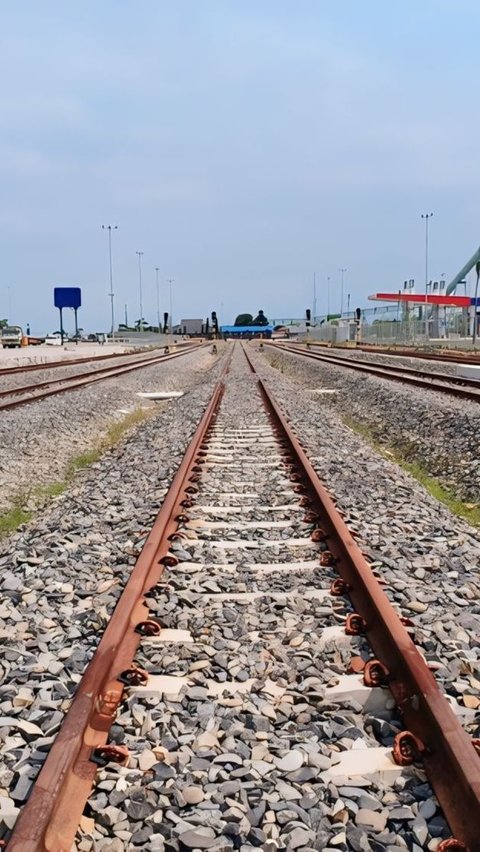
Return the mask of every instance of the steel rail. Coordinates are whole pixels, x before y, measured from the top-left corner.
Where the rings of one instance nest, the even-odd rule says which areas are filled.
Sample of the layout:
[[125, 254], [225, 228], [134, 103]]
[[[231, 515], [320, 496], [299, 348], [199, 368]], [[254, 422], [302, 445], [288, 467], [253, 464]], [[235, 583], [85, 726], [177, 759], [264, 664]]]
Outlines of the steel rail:
[[[68, 376], [61, 379], [54, 379], [34, 384], [0, 391], [0, 398], [17, 397], [7, 402], [0, 403], [0, 410], [7, 410], [29, 404], [47, 397], [80, 388], [98, 381], [110, 378], [189, 354], [201, 348], [203, 343], [171, 354], [154, 356], [126, 365], [122, 364], [115, 366], [102, 368]], [[20, 394], [27, 394], [23, 398]]]
[[[258, 383], [262, 396], [279, 433], [287, 441], [292, 454], [301, 469], [304, 488], [319, 516], [319, 526], [323, 531], [336, 568], [346, 585], [346, 589], [356, 613], [363, 619], [365, 635], [375, 655], [386, 667], [388, 684], [407, 727], [421, 743], [421, 757], [428, 777], [456, 839], [464, 843], [470, 852], [480, 852], [480, 759], [470, 738], [463, 729], [423, 658], [403, 625], [338, 511], [333, 500], [319, 478], [288, 421], [265, 382], [258, 377]], [[245, 349], [243, 349], [253, 370], [254, 366]]]
[[[365, 344], [357, 344], [352, 351], [362, 351], [366, 353], [391, 355], [391, 356], [415, 358], [450, 363], [454, 363], [480, 366], [480, 353], [469, 353], [468, 351], [458, 350], [458, 354], [454, 354], [451, 349], [447, 352], [429, 352], [407, 347], [391, 347], [391, 348]], [[332, 347], [337, 350], [342, 350], [341, 346]]]
[[[321, 352], [310, 352], [312, 356], [324, 357], [326, 361], [330, 358], [333, 363], [337, 360], [343, 364], [358, 364], [386, 370], [390, 373], [396, 373], [425, 379], [428, 383], [432, 380], [444, 382], [480, 390], [480, 379], [471, 379], [447, 373], [433, 372], [412, 367], [389, 363], [385, 364], [359, 360], [350, 358], [346, 358], [336, 354], [327, 355], [325, 350]], [[296, 345], [287, 345], [281, 343], [280, 346], [290, 351], [305, 353], [309, 351], [304, 349], [301, 344], [297, 347]]]
[[[168, 558], [170, 536], [176, 530], [185, 499], [190, 499], [198, 453], [214, 421], [225, 389], [222, 374], [183, 459], [155, 523], [96, 652], [84, 675], [65, 720], [29, 798], [18, 819], [8, 846], [9, 852], [56, 852], [70, 848], [95, 775], [94, 750], [104, 746], [123, 691], [121, 675], [131, 664], [141, 636], [136, 631], [149, 616], [145, 599], [160, 579]], [[367, 639], [388, 670], [388, 684], [408, 726], [422, 744], [422, 757], [433, 787], [454, 833], [470, 852], [480, 852], [477, 827], [480, 823], [480, 761], [470, 740], [462, 729], [424, 661], [389, 602], [310, 462], [287, 420], [266, 384], [257, 377], [259, 389], [274, 426], [298, 471], [302, 490], [317, 514], [332, 558], [347, 587], [349, 596], [359, 616], [364, 619]], [[254, 373], [255, 368], [245, 352]]]
[[405, 368], [394, 365], [379, 365], [336, 356], [314, 353], [287, 345], [267, 342], [267, 345], [271, 346], [278, 350], [308, 358], [335, 366], [345, 367], [365, 373], [411, 385], [468, 399], [475, 402], [480, 402], [480, 382], [444, 374], [429, 373], [409, 368]]
[[[40, 363], [19, 365], [10, 367], [4, 367], [0, 368], [0, 376], [6, 376], [26, 372], [59, 368], [86, 363], [93, 363], [116, 358], [120, 359], [134, 356], [135, 355], [143, 355], [147, 352], [152, 352], [157, 348], [164, 348], [165, 345], [171, 345], [167, 343], [160, 346], [156, 346], [152, 348], [141, 347], [135, 352], [110, 353], [106, 354], [86, 356], [63, 360], [48, 361]], [[182, 342], [174, 345], [178, 347], [187, 347], [196, 345], [195, 343], [187, 342]]]
[[201, 444], [214, 420], [224, 392], [224, 376], [230, 366], [227, 361], [174, 478], [157, 517], [92, 659], [84, 673], [58, 735], [36, 780], [29, 798], [18, 818], [8, 845], [8, 852], [64, 852], [71, 849], [84, 807], [94, 782], [97, 766], [93, 760], [95, 749], [106, 745], [109, 730], [115, 719], [117, 709], [125, 687], [119, 678], [131, 665], [142, 636], [138, 626], [148, 621], [149, 611], [145, 598], [161, 578], [166, 562], [171, 536], [178, 526], [177, 515], [182, 512], [182, 504], [191, 486], [192, 468], [195, 464]]

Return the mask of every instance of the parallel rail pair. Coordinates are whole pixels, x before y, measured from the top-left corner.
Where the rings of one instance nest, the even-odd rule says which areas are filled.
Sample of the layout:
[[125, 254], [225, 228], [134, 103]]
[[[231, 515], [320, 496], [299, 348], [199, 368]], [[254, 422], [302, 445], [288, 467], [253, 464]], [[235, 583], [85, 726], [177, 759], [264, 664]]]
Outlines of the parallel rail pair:
[[413, 368], [390, 364], [381, 364], [350, 358], [342, 357], [336, 354], [327, 354], [323, 351], [319, 352], [313, 352], [301, 345], [291, 345], [277, 342], [267, 344], [279, 350], [336, 366], [344, 367], [364, 373], [435, 391], [452, 395], [480, 403], [480, 381], [452, 375], [446, 373], [428, 372]]
[[[366, 636], [376, 658], [376, 681], [389, 686], [408, 730], [400, 734], [399, 755], [406, 762], [421, 759], [456, 840], [445, 841], [439, 848], [480, 852], [480, 759], [474, 744], [463, 730], [422, 657], [387, 598], [317, 474], [267, 384], [257, 377], [258, 385], [267, 412], [295, 470], [292, 477], [315, 526], [312, 539], [326, 542], [329, 561], [339, 573], [334, 592], [348, 595], [356, 613], [350, 620]], [[158, 583], [166, 565], [172, 564], [169, 554], [171, 538], [191, 501], [202, 449], [208, 445], [208, 436], [222, 401], [228, 367], [227, 363], [177, 472], [152, 529], [96, 651], [80, 683], [67, 716], [8, 842], [8, 852], [57, 852], [70, 848], [96, 773], [98, 758], [117, 758], [117, 748], [107, 746], [109, 728], [113, 724], [134, 657], [149, 618], [146, 597]], [[253, 373], [255, 364], [247, 356]]]
[[[64, 392], [74, 390], [93, 383], [118, 376], [165, 361], [170, 360], [195, 351], [204, 344], [197, 344], [170, 354], [152, 355], [142, 357], [128, 363], [122, 363], [118, 365], [89, 370], [84, 372], [66, 376], [59, 379], [52, 379], [32, 384], [0, 390], [0, 400], [7, 400], [0, 403], [0, 411], [16, 408]], [[73, 362], [63, 362], [63, 364], [56, 363], [56, 366], [68, 367]], [[49, 369], [51, 365], [40, 365], [45, 369]]]

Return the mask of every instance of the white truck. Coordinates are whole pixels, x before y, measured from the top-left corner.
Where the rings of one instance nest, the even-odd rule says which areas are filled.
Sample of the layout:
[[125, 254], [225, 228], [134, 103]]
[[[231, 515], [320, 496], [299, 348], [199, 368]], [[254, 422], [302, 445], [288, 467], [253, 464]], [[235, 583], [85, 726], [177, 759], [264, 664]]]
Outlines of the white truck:
[[17, 326], [6, 326], [1, 329], [1, 345], [5, 348], [20, 348], [23, 335], [23, 331], [21, 327]]

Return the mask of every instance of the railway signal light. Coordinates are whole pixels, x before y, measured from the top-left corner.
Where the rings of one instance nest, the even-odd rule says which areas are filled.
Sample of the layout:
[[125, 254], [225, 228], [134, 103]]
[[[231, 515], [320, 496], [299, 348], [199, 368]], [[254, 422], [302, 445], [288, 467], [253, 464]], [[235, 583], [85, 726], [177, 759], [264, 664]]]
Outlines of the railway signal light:
[[306, 312], [306, 326], [310, 326], [311, 322], [311, 310], [308, 308], [307, 307], [305, 314]]

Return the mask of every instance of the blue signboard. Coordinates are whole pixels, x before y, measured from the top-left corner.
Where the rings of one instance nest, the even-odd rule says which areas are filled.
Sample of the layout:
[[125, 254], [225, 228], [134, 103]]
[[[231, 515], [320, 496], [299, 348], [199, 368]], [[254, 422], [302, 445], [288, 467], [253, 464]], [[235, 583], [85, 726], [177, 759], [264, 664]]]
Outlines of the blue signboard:
[[77, 287], [56, 287], [54, 290], [54, 306], [60, 309], [69, 308], [78, 309], [81, 305], [81, 289]]

